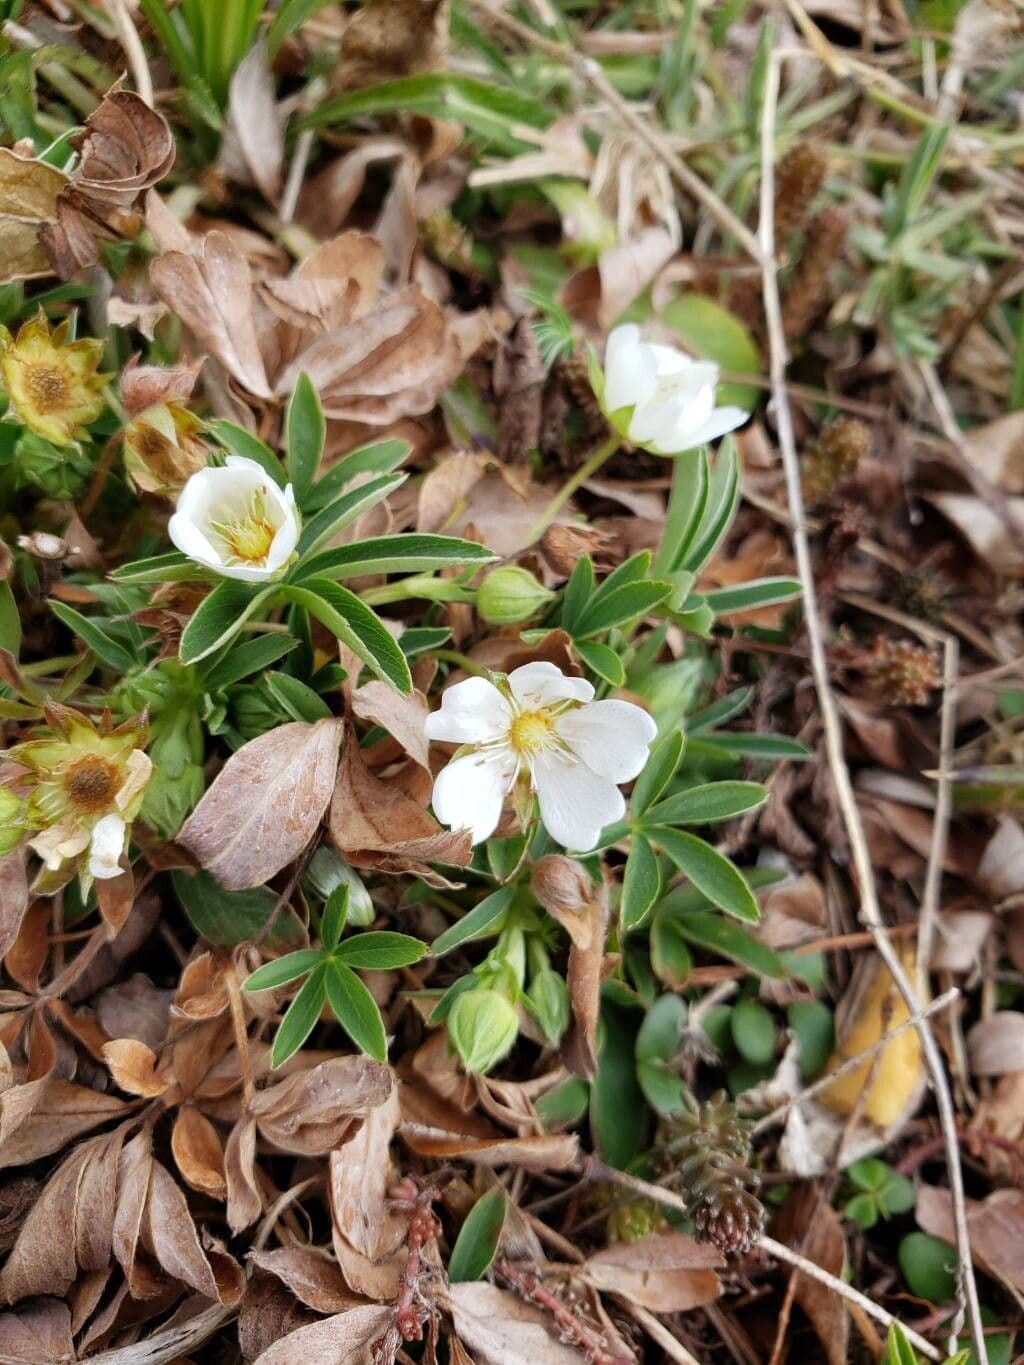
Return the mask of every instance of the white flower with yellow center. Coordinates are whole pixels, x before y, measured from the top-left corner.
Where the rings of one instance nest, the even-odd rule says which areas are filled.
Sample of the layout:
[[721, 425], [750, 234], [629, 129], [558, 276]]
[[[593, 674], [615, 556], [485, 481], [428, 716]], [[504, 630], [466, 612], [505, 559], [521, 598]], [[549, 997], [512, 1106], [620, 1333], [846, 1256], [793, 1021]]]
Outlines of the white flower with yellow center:
[[717, 365], [688, 356], [675, 347], [644, 341], [636, 324], [624, 324], [611, 331], [607, 342], [601, 399], [603, 410], [617, 430], [633, 443], [661, 455], [670, 456], [693, 450], [735, 429], [748, 420], [749, 414], [738, 406], [715, 407], [719, 370]]
[[617, 785], [635, 778], [644, 766], [657, 729], [651, 717], [637, 705], [614, 699], [594, 702], [594, 688], [583, 679], [566, 676], [550, 662], [524, 664], [496, 684], [478, 676], [453, 685], [443, 694], [441, 708], [425, 721], [427, 738], [466, 746], [436, 777], [432, 804], [439, 820], [453, 828], [470, 828], [474, 844], [487, 839], [498, 826], [506, 797], [522, 782], [538, 796], [541, 819], [550, 836], [567, 848], [585, 852], [595, 845], [603, 828], [624, 816], [625, 801]]
[[183, 488], [167, 528], [171, 540], [179, 550], [193, 560], [221, 576], [252, 582], [270, 580], [286, 568], [299, 540], [300, 521], [291, 484], [282, 490], [257, 462], [231, 454], [223, 467], [207, 467], [192, 475]]

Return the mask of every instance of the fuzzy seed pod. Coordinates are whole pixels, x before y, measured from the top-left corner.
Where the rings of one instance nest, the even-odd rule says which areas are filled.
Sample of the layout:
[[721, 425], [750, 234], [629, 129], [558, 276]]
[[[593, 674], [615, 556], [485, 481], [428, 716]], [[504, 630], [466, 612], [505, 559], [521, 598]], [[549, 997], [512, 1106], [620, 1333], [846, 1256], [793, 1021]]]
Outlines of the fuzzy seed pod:
[[815, 215], [808, 226], [803, 252], [786, 288], [783, 303], [783, 322], [786, 339], [790, 340], [804, 335], [815, 320], [828, 306], [827, 284], [829, 271], [841, 252], [848, 229], [847, 213], [836, 206], [830, 205]]
[[691, 1110], [662, 1119], [656, 1146], [664, 1183], [677, 1190], [692, 1208], [698, 1239], [712, 1242], [724, 1253], [744, 1254], [758, 1239], [764, 1224], [764, 1210], [750, 1188], [758, 1179], [748, 1164], [750, 1157], [750, 1124], [739, 1116], [724, 1092], [718, 1092], [702, 1105], [695, 1104]]
[[803, 463], [803, 489], [805, 500], [812, 506], [823, 502], [845, 480], [855, 473], [861, 460], [871, 448], [871, 433], [866, 424], [854, 418], [839, 417], [826, 424], [821, 430], [813, 448], [805, 457]]

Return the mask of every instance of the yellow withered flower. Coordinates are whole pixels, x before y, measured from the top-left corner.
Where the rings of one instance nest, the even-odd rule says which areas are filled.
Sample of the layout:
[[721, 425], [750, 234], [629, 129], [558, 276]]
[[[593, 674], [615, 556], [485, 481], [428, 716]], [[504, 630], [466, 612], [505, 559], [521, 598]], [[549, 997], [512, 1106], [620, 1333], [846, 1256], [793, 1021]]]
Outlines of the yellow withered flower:
[[153, 766], [144, 749], [149, 732], [145, 716], [135, 717], [115, 728], [106, 713], [98, 724], [71, 707], [50, 703], [45, 708], [50, 735], [15, 745], [6, 756], [23, 770], [12, 784], [25, 801], [23, 826], [35, 832], [27, 843], [45, 863], [35, 889], [45, 893], [65, 884], [77, 869], [84, 883], [118, 875], [120, 858], [126, 847], [130, 822], [137, 816]]
[[209, 451], [199, 436], [205, 424], [179, 401], [171, 400], [151, 405], [136, 416], [125, 426], [123, 441], [125, 469], [132, 484], [142, 492], [169, 494], [180, 491], [192, 475], [206, 467]]
[[41, 309], [37, 317], [23, 324], [16, 336], [0, 325], [0, 381], [9, 401], [8, 418], [22, 423], [34, 433], [57, 446], [74, 446], [87, 425], [101, 416], [105, 403], [103, 390], [109, 376], [98, 373], [104, 342], [94, 338], [70, 339], [71, 322], [66, 319], [52, 329]]

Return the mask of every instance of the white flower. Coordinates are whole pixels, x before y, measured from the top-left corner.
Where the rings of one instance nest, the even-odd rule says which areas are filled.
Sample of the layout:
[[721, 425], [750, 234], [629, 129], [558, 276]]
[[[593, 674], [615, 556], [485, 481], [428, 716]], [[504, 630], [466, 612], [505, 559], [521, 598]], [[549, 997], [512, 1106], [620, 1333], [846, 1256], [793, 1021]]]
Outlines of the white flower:
[[89, 843], [88, 872], [95, 879], [109, 879], [120, 875], [122, 870], [119, 864], [119, 860], [124, 850], [126, 827], [125, 821], [118, 814], [109, 814], [102, 817], [93, 828]]
[[426, 737], [467, 746], [468, 752], [458, 755], [440, 772], [433, 787], [433, 806], [438, 819], [453, 828], [470, 828], [474, 844], [489, 838], [498, 825], [505, 799], [522, 779], [538, 795], [541, 820], [554, 839], [571, 850], [586, 851], [595, 845], [603, 828], [623, 816], [626, 804], [617, 784], [636, 778], [644, 766], [657, 729], [651, 717], [639, 707], [621, 700], [593, 701], [594, 689], [586, 680], [566, 676], [550, 662], [535, 662], [516, 669], [499, 686], [477, 676], [451, 686], [443, 695], [441, 709], [426, 718]]
[[622, 324], [609, 334], [605, 358], [603, 408], [617, 429], [632, 442], [660, 455], [676, 455], [703, 445], [742, 425], [750, 414], [736, 406], [715, 407], [715, 394], [720, 371], [717, 365], [689, 357], [674, 347], [643, 341], [637, 324]]
[[174, 545], [193, 560], [223, 576], [253, 582], [268, 580], [280, 572], [291, 558], [299, 538], [300, 522], [291, 485], [282, 490], [257, 462], [231, 454], [223, 467], [207, 467], [192, 475], [183, 488], [167, 530]]

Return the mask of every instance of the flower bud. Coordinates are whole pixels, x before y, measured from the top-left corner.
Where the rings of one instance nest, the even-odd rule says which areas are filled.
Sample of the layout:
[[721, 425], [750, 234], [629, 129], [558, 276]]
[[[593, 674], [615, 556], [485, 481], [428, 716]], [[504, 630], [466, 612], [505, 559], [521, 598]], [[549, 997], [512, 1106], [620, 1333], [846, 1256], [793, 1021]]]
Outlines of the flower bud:
[[503, 566], [488, 573], [478, 588], [476, 600], [477, 611], [484, 621], [494, 625], [512, 625], [526, 620], [534, 615], [553, 598], [554, 594], [543, 586], [531, 572], [518, 566]]
[[552, 967], [545, 967], [534, 975], [527, 994], [547, 1043], [556, 1047], [570, 1023], [570, 1003], [566, 982]]
[[169, 494], [181, 490], [192, 475], [207, 465], [208, 449], [197, 436], [203, 425], [200, 419], [178, 402], [163, 402], [148, 407], [132, 419], [125, 428], [123, 440], [125, 470], [133, 485], [142, 492]]
[[505, 995], [494, 989], [476, 988], [467, 991], [457, 997], [448, 1015], [447, 1026], [450, 1041], [468, 1072], [484, 1074], [510, 1051], [518, 1034], [518, 1018], [516, 1008]]

